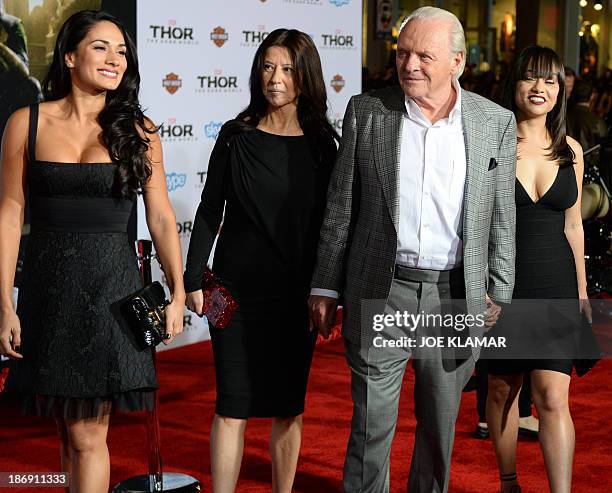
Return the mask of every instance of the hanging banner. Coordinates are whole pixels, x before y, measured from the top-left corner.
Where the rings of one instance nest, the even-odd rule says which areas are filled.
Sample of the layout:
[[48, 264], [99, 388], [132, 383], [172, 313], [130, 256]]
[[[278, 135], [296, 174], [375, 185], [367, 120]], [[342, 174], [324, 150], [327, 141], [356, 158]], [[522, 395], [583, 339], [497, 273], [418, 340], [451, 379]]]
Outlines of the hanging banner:
[[392, 0], [376, 0], [375, 25], [375, 37], [380, 40], [392, 38], [393, 18], [394, 18], [393, 5]]
[[[195, 214], [206, 178], [209, 157], [219, 130], [224, 122], [236, 116], [249, 103], [249, 73], [256, 49], [268, 33], [278, 28], [294, 28], [310, 34], [319, 51], [328, 93], [331, 121], [340, 133], [344, 111], [350, 97], [361, 92], [361, 44], [362, 2], [357, 0], [221, 0], [183, 0], [176, 2], [153, 0], [139, 0], [137, 4], [137, 40], [142, 81], [140, 98], [147, 115], [157, 124], [163, 124], [160, 134], [163, 145], [168, 189], [177, 217], [177, 225], [185, 259]], [[210, 338], [205, 320], [186, 311], [185, 331], [172, 346], [182, 345]], [[142, 202], [139, 206], [139, 238], [148, 238]], [[154, 265], [154, 278], [164, 280], [161, 271]]]

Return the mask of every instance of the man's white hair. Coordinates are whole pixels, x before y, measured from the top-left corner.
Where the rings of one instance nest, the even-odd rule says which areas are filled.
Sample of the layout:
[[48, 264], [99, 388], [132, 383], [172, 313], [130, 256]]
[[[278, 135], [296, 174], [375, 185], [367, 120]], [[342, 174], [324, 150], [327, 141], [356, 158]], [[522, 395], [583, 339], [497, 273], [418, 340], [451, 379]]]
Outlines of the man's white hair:
[[451, 49], [452, 53], [464, 53], [463, 60], [456, 77], [459, 78], [463, 73], [466, 61], [466, 46], [464, 29], [460, 21], [453, 13], [446, 10], [430, 6], [425, 6], [414, 11], [404, 19], [399, 28], [398, 39], [403, 29], [410, 21], [432, 19], [445, 20], [449, 22], [451, 27], [450, 34]]

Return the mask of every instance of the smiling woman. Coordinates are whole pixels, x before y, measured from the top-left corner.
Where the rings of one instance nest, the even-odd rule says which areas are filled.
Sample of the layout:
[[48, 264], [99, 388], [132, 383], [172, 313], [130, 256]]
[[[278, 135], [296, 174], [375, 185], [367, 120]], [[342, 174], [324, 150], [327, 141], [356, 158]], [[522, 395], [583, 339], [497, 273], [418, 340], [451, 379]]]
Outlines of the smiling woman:
[[[146, 159], [147, 140], [146, 135], [151, 133], [138, 103], [138, 93], [140, 81], [135, 46], [121, 25], [111, 16], [103, 12], [97, 12], [89, 17], [84, 16], [84, 11], [73, 15], [64, 25], [58, 36], [58, 40], [65, 38], [56, 44], [52, 61], [48, 74], [43, 83], [43, 90], [46, 101], [61, 101], [74, 89], [102, 98], [105, 102], [97, 118], [102, 129], [101, 140], [106, 150], [100, 150], [96, 133], [87, 147], [98, 148], [103, 156], [109, 156], [118, 166], [118, 178], [114, 185], [121, 196], [127, 197], [133, 194], [143, 182], [150, 177], [151, 171]], [[68, 133], [64, 133], [60, 125], [55, 125], [51, 128], [58, 131], [56, 138], [67, 140]], [[51, 152], [71, 147], [60, 147], [56, 145], [58, 141], [52, 138], [53, 148]], [[81, 161], [83, 157], [79, 153], [71, 159]]]
[[[517, 119], [518, 153], [515, 196], [516, 210], [516, 269], [513, 299], [537, 299], [540, 313], [518, 313], [511, 330], [518, 328], [531, 346], [545, 348], [547, 357], [541, 359], [489, 360], [489, 388], [487, 406], [487, 421], [498, 461], [502, 493], [520, 493], [516, 471], [516, 442], [519, 415], [517, 398], [525, 373], [531, 380], [531, 392], [540, 420], [540, 440], [551, 492], [571, 492], [573, 451], [575, 444], [574, 430], [568, 402], [572, 365], [571, 355], [578, 354], [571, 340], [577, 327], [570, 322], [553, 322], [549, 315], [538, 322], [538, 316], [554, 311], [546, 300], [560, 300], [576, 314], [582, 311], [587, 320], [591, 317], [587, 296], [584, 254], [584, 237], [580, 209], [581, 187], [584, 168], [581, 146], [565, 133], [566, 105], [564, 68], [559, 56], [548, 47], [532, 46], [523, 50], [506, 80], [503, 95], [504, 106], [513, 111]], [[511, 307], [506, 313], [506, 320], [512, 320], [513, 312]]]
[[114, 23], [107, 21], [101, 21], [90, 29], [87, 35], [73, 52], [66, 53], [65, 58], [66, 66], [72, 71], [77, 72], [74, 78], [81, 84], [91, 86], [91, 90], [98, 91], [116, 90], [120, 83], [127, 67], [126, 57], [127, 53], [126, 45], [122, 33]]
[[551, 141], [549, 149], [551, 158], [565, 162], [574, 160], [571, 148], [567, 144], [565, 128], [565, 119], [567, 104], [564, 67], [558, 55], [552, 49], [539, 47], [528, 47], [521, 53], [506, 79], [502, 104], [513, 111], [517, 115], [517, 119], [523, 116], [528, 119], [529, 115], [535, 117], [539, 115], [543, 116], [548, 137]]
[[[166, 333], [173, 336], [182, 331], [184, 299], [181, 256], [175, 216], [168, 199], [161, 146], [154, 124], [146, 119], [138, 103], [139, 74], [134, 46], [119, 21], [102, 11], [80, 11], [70, 17], [60, 29], [48, 75], [43, 84], [46, 102], [17, 110], [8, 121], [2, 146], [0, 188], [0, 353], [13, 358], [7, 383], [8, 394], [18, 396], [26, 412], [55, 418], [61, 442], [62, 469], [69, 473], [74, 491], [108, 492], [110, 462], [106, 442], [110, 414], [115, 411], [135, 411], [151, 408], [157, 383], [151, 351], [140, 350], [129, 327], [118, 317], [118, 304], [141, 287], [135, 256], [127, 236], [127, 224], [138, 191], [142, 189], [147, 215], [147, 222], [172, 293], [172, 302], [165, 308]], [[23, 266], [23, 277], [16, 313], [10, 296], [23, 217], [26, 186], [29, 191], [31, 230]]]

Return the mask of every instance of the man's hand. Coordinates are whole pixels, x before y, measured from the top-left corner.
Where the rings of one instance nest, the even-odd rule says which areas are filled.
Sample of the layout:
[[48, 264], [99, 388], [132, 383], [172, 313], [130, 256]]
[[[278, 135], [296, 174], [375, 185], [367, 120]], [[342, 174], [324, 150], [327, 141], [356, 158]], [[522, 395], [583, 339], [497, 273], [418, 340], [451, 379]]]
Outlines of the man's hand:
[[497, 322], [502, 311], [501, 307], [492, 301], [488, 295], [486, 295], [486, 300], [485, 323], [485, 332], [488, 332]]
[[338, 299], [331, 297], [315, 295], [311, 295], [308, 300], [310, 320], [310, 330], [318, 329], [322, 336], [327, 340], [331, 334], [331, 330], [335, 321], [338, 304]]

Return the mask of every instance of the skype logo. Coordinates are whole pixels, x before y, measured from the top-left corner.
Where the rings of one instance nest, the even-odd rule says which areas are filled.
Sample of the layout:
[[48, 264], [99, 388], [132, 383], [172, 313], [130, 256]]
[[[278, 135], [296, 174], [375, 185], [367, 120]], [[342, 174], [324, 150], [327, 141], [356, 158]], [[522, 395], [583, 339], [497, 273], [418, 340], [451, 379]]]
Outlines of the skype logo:
[[166, 176], [167, 188], [169, 192], [171, 192], [183, 187], [186, 185], [187, 175], [183, 173], [177, 173], [171, 172], [173, 173], [167, 173]]

